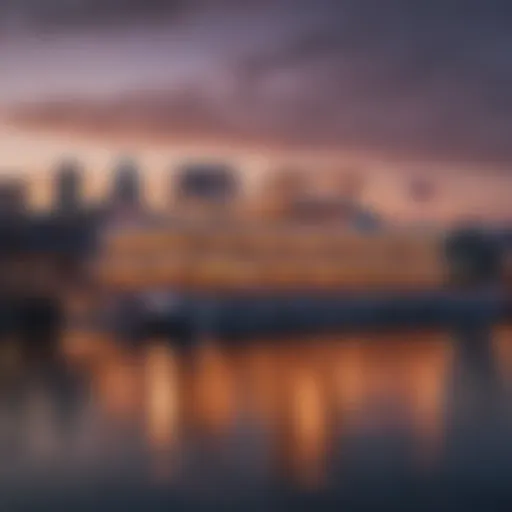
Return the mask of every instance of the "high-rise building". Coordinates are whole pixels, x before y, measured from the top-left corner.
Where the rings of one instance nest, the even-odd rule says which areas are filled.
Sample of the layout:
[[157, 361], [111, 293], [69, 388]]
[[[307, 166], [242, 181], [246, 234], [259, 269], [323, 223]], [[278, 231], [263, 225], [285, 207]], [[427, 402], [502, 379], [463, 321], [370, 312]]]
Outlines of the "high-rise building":
[[140, 175], [138, 167], [135, 161], [125, 157], [118, 165], [115, 174], [112, 195], [112, 202], [114, 206], [125, 208], [134, 208], [140, 206], [142, 200]]
[[82, 206], [82, 194], [83, 178], [82, 169], [79, 163], [75, 161], [70, 160], [62, 163], [57, 171], [55, 185], [55, 197], [54, 206], [56, 210], [63, 212], [71, 212], [79, 210]]
[[25, 182], [21, 179], [4, 179], [0, 181], [0, 215], [19, 215], [23, 213], [27, 207], [27, 188]]

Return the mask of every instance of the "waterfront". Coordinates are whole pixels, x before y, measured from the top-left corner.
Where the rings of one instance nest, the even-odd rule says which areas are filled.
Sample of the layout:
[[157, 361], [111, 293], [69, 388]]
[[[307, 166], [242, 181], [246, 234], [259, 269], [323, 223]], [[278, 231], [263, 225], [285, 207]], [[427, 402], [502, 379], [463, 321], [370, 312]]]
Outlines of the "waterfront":
[[16, 342], [3, 350], [3, 385], [0, 480], [6, 499], [27, 501], [26, 488], [34, 495], [58, 489], [58, 496], [113, 489], [123, 497], [137, 490], [149, 497], [166, 493], [166, 497], [212, 505], [231, 500], [250, 503], [313, 493], [315, 497], [346, 496], [362, 501], [403, 499], [412, 484], [419, 490], [439, 486], [429, 492], [432, 501], [444, 499], [446, 492], [469, 492], [468, 483], [477, 482], [479, 491], [507, 498], [507, 468], [512, 467], [512, 450], [510, 393], [512, 380], [512, 329], [499, 326], [488, 345], [440, 331], [356, 335], [286, 341], [262, 340], [243, 347], [229, 347], [209, 339], [198, 347], [180, 352], [157, 340], [135, 349], [117, 344], [106, 337], [74, 336], [63, 341], [57, 356], [44, 362], [16, 356]]

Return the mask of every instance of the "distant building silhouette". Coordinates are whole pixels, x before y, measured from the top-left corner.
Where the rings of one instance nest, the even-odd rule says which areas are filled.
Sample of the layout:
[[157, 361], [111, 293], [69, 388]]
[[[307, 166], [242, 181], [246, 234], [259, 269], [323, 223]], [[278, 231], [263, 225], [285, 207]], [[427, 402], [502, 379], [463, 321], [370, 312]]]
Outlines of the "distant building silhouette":
[[7, 215], [20, 215], [28, 208], [28, 197], [26, 184], [22, 179], [6, 178], [0, 181], [0, 215], [4, 216]]
[[82, 202], [83, 173], [80, 163], [74, 161], [67, 161], [62, 163], [56, 173], [55, 188], [55, 195], [54, 206], [55, 210], [62, 212], [75, 212], [81, 209], [83, 205]]
[[140, 208], [142, 202], [141, 183], [140, 173], [136, 162], [126, 157], [119, 163], [115, 172], [112, 195], [111, 199], [112, 205], [116, 208], [121, 208], [136, 209]]
[[295, 209], [294, 205], [298, 202], [308, 202], [309, 183], [303, 171], [295, 168], [286, 168], [272, 172], [268, 178], [265, 185], [264, 196], [261, 200], [265, 202], [265, 209], [267, 209], [271, 217], [279, 217], [291, 215], [291, 211]]
[[504, 269], [504, 251], [499, 239], [490, 232], [469, 226], [454, 231], [447, 237], [444, 248], [448, 269], [448, 275], [451, 282], [464, 287], [494, 284], [502, 281]]
[[185, 166], [180, 170], [174, 183], [176, 195], [179, 205], [191, 201], [195, 203], [199, 202], [204, 204], [227, 205], [233, 201], [239, 192], [239, 184], [234, 169], [227, 165], [219, 164], [198, 164]]

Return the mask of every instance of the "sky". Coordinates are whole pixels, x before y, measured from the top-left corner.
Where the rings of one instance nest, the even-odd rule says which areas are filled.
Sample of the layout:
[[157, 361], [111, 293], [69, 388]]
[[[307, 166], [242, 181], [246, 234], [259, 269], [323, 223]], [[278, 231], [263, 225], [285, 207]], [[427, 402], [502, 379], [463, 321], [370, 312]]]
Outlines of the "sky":
[[360, 166], [368, 177], [368, 195], [374, 203], [398, 216], [408, 209], [404, 183], [414, 174], [428, 175], [440, 185], [431, 213], [443, 217], [457, 213], [509, 218], [507, 188], [512, 186], [512, 4], [504, 0], [58, 0], [4, 0], [0, 4], [0, 154], [6, 166], [42, 167], [60, 152], [76, 151], [97, 169], [107, 167], [119, 151], [131, 150], [147, 163], [176, 163], [184, 155], [236, 159], [249, 175], [287, 164], [307, 166], [311, 174], [328, 167]]

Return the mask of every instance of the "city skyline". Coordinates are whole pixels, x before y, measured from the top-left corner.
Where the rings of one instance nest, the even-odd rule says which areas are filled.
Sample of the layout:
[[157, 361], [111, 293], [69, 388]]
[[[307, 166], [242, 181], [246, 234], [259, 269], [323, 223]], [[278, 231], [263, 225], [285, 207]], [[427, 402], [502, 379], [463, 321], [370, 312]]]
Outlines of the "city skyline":
[[[498, 184], [477, 173], [460, 176], [430, 178], [426, 173], [405, 174], [387, 169], [373, 174], [363, 167], [329, 165], [329, 161], [314, 172], [307, 171], [314, 168], [314, 160], [290, 167], [284, 163], [274, 167], [264, 167], [264, 160], [247, 165], [240, 157], [230, 157], [220, 153], [220, 158], [186, 158], [179, 152], [171, 153], [145, 153], [139, 158], [131, 155], [140, 172], [145, 199], [150, 207], [167, 209], [173, 201], [169, 198], [174, 195], [173, 186], [183, 166], [228, 164], [241, 179], [241, 199], [255, 202], [268, 196], [274, 175], [290, 170], [305, 174], [310, 192], [318, 191], [319, 196], [331, 201], [336, 195], [343, 196], [343, 180], [355, 173], [363, 178], [362, 190], [358, 193], [361, 203], [378, 212], [392, 223], [406, 224], [419, 221], [439, 223], [478, 220], [502, 223], [510, 220], [508, 194], [510, 177], [502, 174], [494, 177]], [[114, 152], [84, 153], [81, 157], [68, 153], [55, 161], [50, 159], [30, 172], [30, 166], [3, 166], [0, 172], [0, 183], [16, 179], [24, 182], [28, 192], [28, 203], [37, 208], [49, 208], [55, 199], [55, 179], [60, 167], [68, 161], [76, 161], [83, 173], [82, 194], [84, 202], [91, 204], [102, 202], [111, 195], [118, 165], [127, 157], [127, 153]], [[413, 190], [418, 179], [429, 184], [435, 189], [426, 201], [417, 199]], [[465, 182], [465, 195], [461, 195], [461, 181]], [[489, 208], [488, 198], [495, 208]]]
[[[177, 167], [185, 157], [228, 159], [256, 181], [268, 171], [298, 162], [312, 173], [328, 168], [358, 165], [368, 176], [365, 194], [373, 205], [395, 217], [415, 217], [417, 206], [403, 197], [413, 175], [427, 175], [439, 183], [439, 197], [423, 207], [423, 214], [441, 220], [470, 214], [485, 218], [510, 219], [505, 188], [512, 186], [512, 155], [509, 142], [512, 97], [506, 85], [509, 72], [511, 9], [501, 0], [471, 2], [471, 7], [460, 13], [455, 1], [415, 1], [393, 0], [384, 3], [373, 0], [275, 0], [235, 2], [229, 0], [149, 1], [129, 0], [120, 11], [116, 2], [88, 0], [70, 7], [66, 2], [42, 2], [7, 2], [0, 6], [0, 160], [3, 165], [32, 173], [43, 183], [47, 169], [64, 154], [77, 154], [98, 181], [115, 157], [128, 151], [141, 161], [149, 180], [157, 182], [164, 166]], [[158, 195], [158, 185], [149, 186]]]

